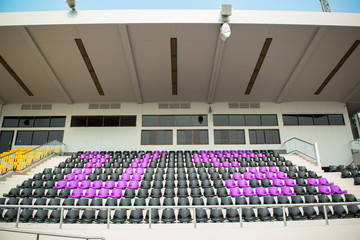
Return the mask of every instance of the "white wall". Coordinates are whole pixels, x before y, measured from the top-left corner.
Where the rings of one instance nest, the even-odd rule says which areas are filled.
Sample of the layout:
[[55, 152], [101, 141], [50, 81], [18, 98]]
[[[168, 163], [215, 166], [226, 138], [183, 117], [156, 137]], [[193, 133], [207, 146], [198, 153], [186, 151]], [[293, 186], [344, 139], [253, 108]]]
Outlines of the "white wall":
[[[64, 130], [64, 142], [67, 146], [69, 152], [75, 152], [79, 150], [177, 150], [226, 149], [279, 149], [282, 144], [256, 145], [249, 145], [249, 138], [248, 129], [279, 129], [280, 133], [281, 143], [293, 137], [297, 137], [309, 142], [318, 142], [323, 166], [334, 164], [348, 164], [352, 161], [349, 143], [352, 139], [350, 123], [345, 105], [341, 103], [333, 102], [293, 102], [280, 104], [270, 103], [260, 103], [261, 109], [228, 109], [228, 103], [215, 103], [211, 105], [212, 113], [208, 115], [208, 126], [196, 128], [198, 129], [209, 129], [209, 145], [176, 145], [176, 129], [195, 129], [195, 127], [141, 127], [141, 116], [146, 114], [167, 115], [192, 114], [208, 114], [209, 105], [205, 103], [191, 103], [191, 109], [158, 109], [158, 103], [148, 103], [144, 104], [126, 103], [121, 103], [121, 109], [111, 110], [88, 110], [88, 103], [67, 105], [68, 104], [53, 104], [52, 110], [43, 110], [39, 111], [29, 110], [20, 110], [22, 105], [18, 104], [4, 105], [0, 121], [2, 125], [3, 116], [67, 116], [65, 128], [50, 128], [53, 130]], [[213, 127], [212, 114], [277, 114], [279, 126], [259, 127]], [[137, 115], [137, 127], [70, 127], [71, 115]], [[343, 114], [345, 122], [345, 126], [283, 126], [282, 114], [320, 114]], [[145, 146], [141, 145], [141, 129], [173, 129], [173, 145], [149, 146]], [[245, 129], [246, 145], [214, 145], [214, 129]], [[29, 128], [17, 128], [13, 130], [30, 130]], [[44, 130], [44, 128], [32, 128], [31, 130]], [[13, 148], [22, 147], [24, 146], [13, 146]]]

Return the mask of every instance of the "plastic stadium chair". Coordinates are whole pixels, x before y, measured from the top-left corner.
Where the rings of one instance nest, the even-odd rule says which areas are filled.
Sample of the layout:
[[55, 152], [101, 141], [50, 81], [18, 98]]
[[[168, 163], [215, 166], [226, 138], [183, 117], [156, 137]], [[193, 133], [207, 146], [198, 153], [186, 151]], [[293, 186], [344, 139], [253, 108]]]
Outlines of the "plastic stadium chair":
[[65, 188], [67, 185], [67, 180], [59, 180], [54, 188], [58, 189]]
[[79, 187], [79, 181], [77, 180], [71, 180], [66, 188], [70, 189], [74, 189]]
[[271, 181], [268, 179], [262, 179], [261, 182], [261, 186], [266, 187], [271, 187], [272, 185]]
[[248, 188], [243, 188], [243, 194], [246, 196], [254, 196], [257, 194], [254, 193], [254, 189], [250, 187], [246, 187]]
[[113, 180], [109, 180], [105, 182], [104, 187], [104, 188], [109, 189], [113, 189], [115, 186], [115, 181]]
[[239, 179], [237, 183], [237, 186], [242, 188], [246, 188], [249, 187], [248, 182], [244, 179]]
[[294, 182], [294, 180], [290, 178], [289, 178], [288, 179], [284, 179], [284, 182], [286, 186], [288, 186], [293, 187], [298, 185]]
[[63, 221], [66, 223], [75, 223], [79, 220], [80, 212], [78, 209], [72, 209], [68, 211]]
[[262, 221], [269, 221], [273, 220], [273, 217], [272, 217], [268, 208], [258, 208], [257, 211], [257, 217]]
[[15, 222], [17, 217], [18, 211], [18, 209], [12, 208], [8, 209], [5, 213], [3, 218], [5, 220], [3, 221], [10, 222]]
[[316, 195], [318, 192], [316, 188], [313, 186], [308, 186], [310, 185], [306, 186], [306, 192], [307, 194]]
[[192, 219], [191, 214], [189, 209], [179, 209], [178, 216], [178, 221], [181, 223], [188, 223], [192, 221]]
[[160, 206], [161, 205], [160, 202], [160, 198], [151, 198], [149, 201], [149, 206]]
[[72, 198], [81, 198], [83, 195], [83, 189], [77, 188], [75, 189], [73, 189], [69, 197]]
[[330, 190], [331, 194], [337, 193], [340, 194], [347, 193], [347, 191], [340, 190], [342, 189], [337, 185], [330, 185]]
[[319, 185], [324, 185], [328, 186], [332, 184], [331, 183], [330, 184], [326, 178], [318, 178]]
[[127, 186], [127, 181], [119, 180], [116, 185], [116, 188], [119, 189], [125, 189]]
[[200, 205], [204, 205], [204, 200], [202, 198], [196, 197], [197, 198], [193, 198], [192, 201], [192, 205], [196, 205], [194, 206]]
[[162, 213], [162, 217], [161, 218], [162, 222], [167, 223], [174, 223], [176, 220], [175, 215], [175, 211], [172, 209], [164, 209]]
[[35, 213], [33, 218], [29, 220], [32, 222], [39, 223], [43, 223], [47, 221], [48, 220], [48, 216], [49, 210], [45, 209], [40, 209], [39, 211], [38, 209], [36, 213]]
[[127, 189], [135, 189], [139, 188], [139, 181], [134, 180], [130, 180], [132, 181], [129, 181], [129, 183], [127, 187], [129, 188]]
[[243, 208], [242, 211], [242, 218], [246, 221], [250, 222], [251, 221], [255, 221], [257, 220], [254, 210], [250, 208]]
[[210, 218], [212, 222], [224, 222], [224, 216], [221, 209], [210, 209]]
[[131, 223], [141, 223], [143, 220], [143, 210], [141, 209], [133, 209], [135, 210], [131, 210], [130, 216], [128, 220]]
[[108, 198], [105, 203], [105, 206], [118, 206], [118, 202], [116, 198]]
[[256, 195], [261, 196], [266, 196], [270, 194], [268, 192], [267, 194], [266, 188], [262, 187], [258, 187], [254, 189], [256, 190], [255, 191]]
[[318, 187], [318, 192], [322, 194], [331, 194], [331, 192], [328, 187], [329, 186], [325, 186], [321, 185], [319, 186]]
[[91, 223], [95, 221], [95, 209], [85, 209], [83, 213], [79, 221], [79, 222], [84, 223]]
[[300, 207], [289, 207], [288, 210], [289, 214], [289, 218], [293, 220], [304, 220], [305, 218], [301, 212], [299, 208]]
[[217, 196], [220, 197], [225, 197], [229, 196], [229, 195], [226, 188], [218, 188], [217, 191]]
[[20, 201], [20, 205], [32, 205], [33, 199], [34, 198], [23, 198], [21, 202]]
[[357, 198], [352, 194], [345, 194], [345, 201], [348, 202], [356, 202], [357, 200]]
[[234, 197], [238, 197], [243, 195], [238, 187], [233, 187], [235, 188], [230, 188], [229, 193], [230, 191], [230, 196]]
[[335, 194], [331, 195], [332, 198], [332, 202], [344, 202], [344, 200], [340, 194]]
[[341, 205], [337, 205], [332, 207], [333, 209], [333, 211], [334, 217], [341, 218], [351, 217], [350, 216], [350, 214], [349, 216], [345, 208], [343, 208], [345, 207]]
[[100, 189], [96, 196], [98, 198], [105, 198], [109, 197], [109, 189], [103, 188], [101, 189]]
[[205, 210], [206, 209], [197, 209], [195, 210], [196, 214], [196, 222], [207, 222], [209, 219], [207, 214]]
[[309, 206], [307, 207], [303, 207], [304, 217], [306, 217], [306, 218], [311, 220], [316, 219], [322, 218], [321, 217], [321, 216], [317, 214], [317, 213], [314, 207]]
[[[151, 221], [152, 223], [156, 223], [160, 221], [159, 212], [159, 210], [157, 209], [151, 209]], [[149, 210], [147, 210], [145, 218], [145, 222], [149, 222]]]
[[214, 189], [215, 188], [209, 187], [207, 188], [202, 189], [204, 190], [204, 196], [207, 197], [212, 197], [216, 196]]
[[277, 187], [281, 187], [285, 185], [284, 184], [282, 180], [280, 179], [273, 179], [272, 182], [273, 185]]
[[86, 198], [94, 198], [96, 195], [96, 189], [94, 189], [90, 188], [92, 189], [87, 189], [84, 196]]
[[300, 195], [305, 195], [306, 192], [305, 191], [304, 187], [300, 186], [295, 186], [294, 189], [295, 194]]

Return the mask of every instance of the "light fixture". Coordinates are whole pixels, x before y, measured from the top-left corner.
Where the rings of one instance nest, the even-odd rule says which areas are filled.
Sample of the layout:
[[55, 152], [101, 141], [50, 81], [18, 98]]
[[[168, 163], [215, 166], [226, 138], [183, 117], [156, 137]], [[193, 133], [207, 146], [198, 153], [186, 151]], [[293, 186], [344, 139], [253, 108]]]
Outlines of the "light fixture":
[[227, 23], [223, 23], [220, 29], [220, 36], [222, 40], [222, 41], [226, 41], [227, 38], [230, 37], [231, 33], [230, 25]]
[[229, 19], [229, 18], [232, 14], [232, 5], [222, 4], [220, 13], [221, 15], [221, 20], [222, 24], [220, 30], [220, 36], [223, 42], [224, 40], [224, 43], [229, 36], [230, 38], [231, 33], [231, 29], [229, 23], [228, 25]]
[[65, 5], [67, 5], [65, 6], [73, 10], [74, 11], [75, 11], [76, 1], [77, 0], [67, 0]]

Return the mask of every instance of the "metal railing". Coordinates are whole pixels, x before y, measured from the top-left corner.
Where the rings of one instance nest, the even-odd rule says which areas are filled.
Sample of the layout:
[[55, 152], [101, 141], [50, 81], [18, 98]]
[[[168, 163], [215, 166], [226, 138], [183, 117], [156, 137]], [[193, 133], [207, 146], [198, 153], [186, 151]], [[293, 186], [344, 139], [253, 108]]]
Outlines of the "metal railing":
[[353, 159], [352, 163], [359, 164], [360, 164], [360, 138], [350, 141], [350, 146], [352, 154], [352, 159]]
[[66, 145], [58, 141], [55, 140], [30, 150], [22, 154], [21, 157], [19, 164], [18, 171], [21, 171], [33, 164], [44, 158], [54, 154], [59, 154], [59, 155], [63, 154]]
[[152, 221], [151, 210], [154, 209], [160, 210], [161, 209], [188, 209], [192, 210], [193, 219], [192, 222], [195, 229], [197, 227], [196, 214], [196, 209], [239, 209], [239, 222], [241, 229], [243, 226], [243, 222], [242, 209], [247, 208], [282, 208], [283, 217], [283, 221], [285, 228], [287, 225], [287, 218], [285, 209], [291, 207], [322, 207], [323, 209], [324, 219], [327, 225], [329, 225], [328, 215], [327, 214], [326, 207], [330, 206], [343, 205], [360, 205], [360, 202], [338, 202], [316, 203], [307, 203], [285, 204], [271, 204], [237, 205], [211, 205], [183, 206], [66, 206], [30, 205], [0, 205], [0, 208], [18, 208], [17, 215], [15, 227], [18, 228], [20, 219], [21, 209], [61, 209], [60, 214], [59, 227], [61, 230], [64, 220], [64, 213], [65, 209], [80, 209], [78, 210], [93, 209], [98, 210], [103, 209], [107, 209], [107, 219], [106, 224], [108, 230], [110, 227], [110, 221], [111, 211], [122, 209], [129, 210], [140, 209], [145, 210], [149, 210], [149, 219], [148, 226], [151, 230]]
[[318, 145], [316, 142], [312, 143], [306, 141], [295, 137], [293, 137], [283, 143], [280, 148], [281, 149], [285, 148], [287, 153], [294, 153], [299, 155], [303, 157], [320, 167], [321, 167], [321, 160], [319, 152]]
[[16, 152], [11, 152], [13, 153], [10, 153], [1, 157], [0, 158], [0, 175], [2, 175], [9, 172], [13, 171], [14, 162], [15, 160]]
[[40, 238], [40, 236], [49, 236], [58, 237], [71, 238], [84, 239], [88, 240], [93, 239], [100, 239], [105, 240], [105, 238], [101, 236], [87, 236], [73, 235], [57, 233], [50, 233], [34, 231], [24, 230], [10, 229], [4, 228], [0, 228], [0, 231], [12, 232], [16, 233], [31, 234], [36, 235], [36, 239], [39, 240]]

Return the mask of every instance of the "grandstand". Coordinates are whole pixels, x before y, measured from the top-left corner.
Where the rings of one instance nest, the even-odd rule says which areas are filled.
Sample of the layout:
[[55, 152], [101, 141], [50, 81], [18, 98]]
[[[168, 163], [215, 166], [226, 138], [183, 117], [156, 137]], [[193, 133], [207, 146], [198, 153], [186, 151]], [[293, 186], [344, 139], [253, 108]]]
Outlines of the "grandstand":
[[[4, 197], [0, 199], [1, 210], [0, 228], [86, 236], [102, 236], [108, 239], [128, 238], [175, 239], [211, 239], [241, 237], [280, 239], [359, 238], [359, 168], [360, 160], [352, 149], [358, 132], [351, 117], [360, 110], [359, 66], [360, 56], [360, 14], [342, 13], [244, 11], [234, 10], [229, 18], [231, 36], [224, 40], [219, 26], [224, 23], [219, 10], [112, 10], [106, 11], [0, 13], [0, 137], [1, 171], [0, 192]], [[0, 231], [0, 239], [35, 239], [30, 235]], [[42, 235], [40, 239], [54, 239]]]

